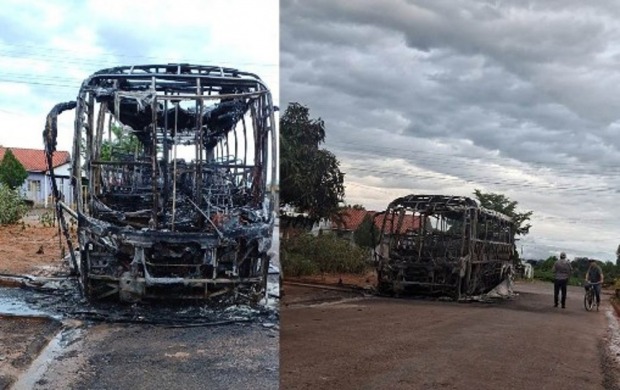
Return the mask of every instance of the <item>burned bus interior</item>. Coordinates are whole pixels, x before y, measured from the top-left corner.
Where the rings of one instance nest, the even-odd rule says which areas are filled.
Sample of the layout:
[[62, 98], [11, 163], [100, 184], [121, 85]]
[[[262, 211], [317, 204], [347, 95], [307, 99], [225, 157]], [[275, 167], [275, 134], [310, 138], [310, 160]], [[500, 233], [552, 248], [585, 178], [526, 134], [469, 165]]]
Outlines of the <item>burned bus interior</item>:
[[[274, 222], [274, 181], [276, 170], [276, 145], [274, 108], [270, 91], [258, 76], [232, 68], [183, 64], [114, 67], [96, 72], [83, 82], [76, 100], [56, 105], [48, 116], [44, 132], [44, 139], [48, 161], [56, 149], [58, 133], [57, 117], [64, 111], [75, 110], [71, 174], [73, 194], [62, 194], [52, 179], [56, 210], [72, 256], [71, 261], [86, 296], [91, 299], [117, 298], [129, 302], [161, 297], [205, 299], [225, 295], [257, 302], [265, 293], [269, 261], [268, 254]], [[67, 217], [77, 220], [77, 243], [68, 232]]]

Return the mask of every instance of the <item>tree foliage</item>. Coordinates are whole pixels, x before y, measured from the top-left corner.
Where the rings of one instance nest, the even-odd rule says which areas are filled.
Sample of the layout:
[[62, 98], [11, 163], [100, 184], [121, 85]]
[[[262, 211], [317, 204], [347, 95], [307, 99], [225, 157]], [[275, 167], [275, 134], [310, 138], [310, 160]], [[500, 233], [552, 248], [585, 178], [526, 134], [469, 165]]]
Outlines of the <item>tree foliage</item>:
[[517, 211], [518, 202], [511, 200], [503, 194], [493, 193], [484, 193], [477, 189], [475, 189], [474, 194], [480, 203], [482, 207], [499, 212], [512, 218], [516, 235], [524, 235], [528, 234], [531, 227], [531, 224], [527, 222], [531, 217], [534, 211], [520, 212]]
[[[590, 265], [591, 258], [586, 257], [575, 257], [571, 262], [572, 271], [569, 284], [574, 285], [582, 285]], [[534, 267], [535, 274], [535, 278], [548, 281], [554, 281], [554, 276], [552, 270], [553, 264], [557, 262], [558, 258], [555, 256], [551, 256], [543, 261], [538, 262]], [[605, 283], [611, 283], [620, 276], [620, 268], [610, 261], [605, 262], [596, 260], [604, 275]]]
[[3, 158], [0, 164], [0, 182], [7, 186], [13, 190], [20, 187], [25, 181], [28, 176], [27, 172], [23, 165], [19, 162], [10, 149], [7, 149]]
[[299, 212], [306, 212], [311, 219], [327, 218], [337, 213], [339, 205], [342, 201], [344, 196], [344, 174], [340, 171], [339, 162], [331, 152], [319, 147], [325, 140], [325, 126], [323, 120], [310, 118], [309, 109], [297, 103], [291, 103], [282, 116], [280, 122], [280, 154], [281, 158], [280, 171], [280, 206], [288, 205], [293, 207]]
[[378, 244], [374, 241], [379, 238], [379, 230], [374, 223], [373, 219], [371, 214], [366, 214], [364, 218], [358, 227], [353, 233], [354, 237], [354, 242], [359, 246], [365, 248], [374, 248]]
[[111, 161], [113, 154], [134, 154], [136, 150], [138, 150], [140, 146], [140, 142], [136, 136], [132, 134], [126, 134], [121, 126], [113, 125], [111, 131], [114, 137], [110, 140], [103, 140], [101, 147], [101, 155], [100, 159], [103, 161]]

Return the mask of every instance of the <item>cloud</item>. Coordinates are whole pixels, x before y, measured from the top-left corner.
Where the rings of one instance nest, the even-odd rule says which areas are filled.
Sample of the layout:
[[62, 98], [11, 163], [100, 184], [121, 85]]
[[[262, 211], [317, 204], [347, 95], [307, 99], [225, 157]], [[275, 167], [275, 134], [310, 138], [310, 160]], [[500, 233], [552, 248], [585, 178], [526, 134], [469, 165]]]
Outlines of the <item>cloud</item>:
[[533, 230], [523, 242], [525, 255], [540, 255], [562, 247], [574, 253], [612, 260], [620, 231], [613, 214], [619, 184], [620, 140], [617, 136], [620, 95], [617, 91], [620, 79], [620, 29], [615, 21], [620, 14], [620, 7], [611, 1], [595, 3], [561, 2], [422, 1], [386, 0], [378, 7], [372, 1], [336, 2], [321, 0], [310, 2], [286, 0], [281, 4], [281, 100], [285, 103], [295, 101], [309, 106], [312, 115], [324, 118], [327, 128], [327, 147], [341, 159], [347, 182], [347, 201], [378, 209], [406, 191], [471, 195], [474, 188], [507, 194], [526, 210], [534, 210]]
[[[74, 100], [83, 79], [102, 68], [124, 65], [178, 62], [235, 67], [259, 75], [271, 90], [275, 103], [279, 103], [279, 53], [279, 19], [278, 2], [274, 0], [258, 2], [247, 0], [226, 1], [218, 0], [208, 2], [193, 0], [177, 4], [159, 0], [149, 3], [148, 8], [140, 2], [78, 1], [48, 1], [44, 2], [8, 0], [0, 10], [0, 22], [3, 26], [0, 36], [0, 118], [4, 127], [12, 129], [0, 135], [0, 143], [6, 146], [43, 148], [41, 133], [47, 113], [57, 102]], [[67, 113], [60, 116], [59, 131], [59, 150], [70, 150], [73, 131], [71, 114]]]

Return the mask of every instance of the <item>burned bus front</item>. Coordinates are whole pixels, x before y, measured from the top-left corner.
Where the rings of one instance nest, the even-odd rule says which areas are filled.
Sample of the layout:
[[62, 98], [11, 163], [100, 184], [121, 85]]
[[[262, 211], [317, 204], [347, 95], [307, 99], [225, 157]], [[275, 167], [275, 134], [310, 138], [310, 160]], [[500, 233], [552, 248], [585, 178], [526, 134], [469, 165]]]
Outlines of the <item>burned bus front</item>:
[[[274, 111], [270, 91], [256, 75], [229, 68], [181, 64], [120, 67], [99, 71], [84, 81], [75, 102], [61, 103], [49, 114], [44, 136], [48, 155], [54, 152], [57, 132], [56, 118], [63, 110], [76, 108], [72, 174], [74, 205], [65, 204], [59, 191], [54, 189], [59, 217], [62, 221], [66, 213], [76, 218], [79, 255], [74, 260], [86, 296], [95, 299], [117, 297], [124, 301], [134, 301], [150, 297], [206, 298], [229, 294], [255, 301], [264, 295], [269, 261], [267, 254], [270, 246], [274, 220], [274, 190], [276, 147]], [[66, 235], [70, 247], [72, 243], [70, 235]]]

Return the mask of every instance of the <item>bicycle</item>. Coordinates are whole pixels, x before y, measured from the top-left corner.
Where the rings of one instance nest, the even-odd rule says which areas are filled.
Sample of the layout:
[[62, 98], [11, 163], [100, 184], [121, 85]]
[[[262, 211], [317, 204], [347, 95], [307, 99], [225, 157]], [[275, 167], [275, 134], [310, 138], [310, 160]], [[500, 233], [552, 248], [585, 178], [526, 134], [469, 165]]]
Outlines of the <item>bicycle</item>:
[[[588, 282], [585, 286], [584, 303], [585, 310], [590, 312], [593, 308], [595, 299], [594, 286], [594, 285], [601, 284], [601, 282], [592, 283]], [[598, 303], [597, 305], [597, 312], [598, 310]]]

